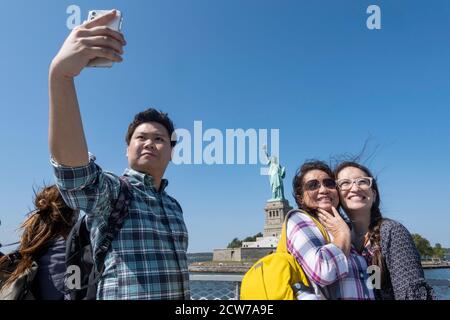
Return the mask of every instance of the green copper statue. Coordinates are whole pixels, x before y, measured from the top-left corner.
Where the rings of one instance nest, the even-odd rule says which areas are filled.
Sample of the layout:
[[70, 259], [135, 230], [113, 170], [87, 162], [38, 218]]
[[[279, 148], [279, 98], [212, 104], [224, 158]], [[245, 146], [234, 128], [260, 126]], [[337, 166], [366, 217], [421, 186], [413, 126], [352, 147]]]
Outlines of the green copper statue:
[[263, 148], [265, 152], [268, 159], [269, 170], [268, 173], [270, 181], [272, 192], [272, 198], [268, 201], [277, 201], [285, 199], [284, 195], [284, 191], [283, 180], [285, 176], [285, 168], [280, 166], [278, 162], [278, 158], [275, 156], [270, 157], [267, 152], [267, 148], [265, 145]]

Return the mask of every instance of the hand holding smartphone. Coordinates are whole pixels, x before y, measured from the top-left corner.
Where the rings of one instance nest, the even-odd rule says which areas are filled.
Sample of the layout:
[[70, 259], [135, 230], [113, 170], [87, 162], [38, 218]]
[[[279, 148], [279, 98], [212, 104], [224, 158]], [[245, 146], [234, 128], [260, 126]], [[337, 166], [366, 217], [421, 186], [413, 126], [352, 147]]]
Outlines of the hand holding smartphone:
[[[113, 66], [113, 61], [109, 60], [105, 58], [98, 58], [91, 60], [87, 66], [88, 67], [106, 68], [105, 67], [109, 68]], [[116, 18], [106, 25], [106, 26], [116, 31], [121, 31], [123, 18], [122, 19], [122, 15], [120, 11], [116, 10]], [[88, 20], [86, 21], [90, 21], [95, 19], [105, 14], [110, 12], [110, 10], [90, 10], [88, 16]]]

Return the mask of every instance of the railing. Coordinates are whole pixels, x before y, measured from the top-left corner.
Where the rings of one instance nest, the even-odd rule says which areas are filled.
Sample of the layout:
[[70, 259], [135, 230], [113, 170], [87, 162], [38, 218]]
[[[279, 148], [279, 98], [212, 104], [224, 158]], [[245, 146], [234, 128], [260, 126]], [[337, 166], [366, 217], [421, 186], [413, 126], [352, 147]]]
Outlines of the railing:
[[243, 276], [244, 275], [224, 274], [190, 274], [190, 278], [191, 300], [239, 300], [240, 291], [240, 286]]
[[[191, 273], [190, 276], [191, 300], [239, 300], [240, 292], [240, 286], [243, 276], [244, 275], [212, 274], [199, 274]], [[427, 279], [427, 281], [435, 290], [438, 299], [448, 299], [450, 291], [450, 279]]]
[[428, 284], [434, 287], [435, 286], [450, 287], [450, 279], [428, 279], [426, 280]]

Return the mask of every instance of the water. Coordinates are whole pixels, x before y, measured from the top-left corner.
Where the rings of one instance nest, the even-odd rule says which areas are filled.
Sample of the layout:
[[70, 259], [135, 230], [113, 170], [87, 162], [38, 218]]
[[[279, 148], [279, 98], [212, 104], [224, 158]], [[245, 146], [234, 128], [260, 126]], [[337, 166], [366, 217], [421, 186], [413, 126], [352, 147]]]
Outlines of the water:
[[[450, 268], [445, 268], [441, 269], [428, 269], [424, 270], [426, 279], [427, 279], [450, 280]], [[450, 288], [447, 284], [447, 286], [441, 285], [433, 285], [433, 288], [435, 292], [437, 299], [442, 300], [450, 300]]]
[[[191, 281], [191, 294], [193, 299], [222, 300], [236, 299], [236, 282], [205, 281]], [[450, 280], [450, 268], [444, 269], [428, 269], [424, 270], [426, 279], [429, 280], [433, 287], [437, 300], [450, 300], [450, 286], [448, 285], [448, 281], [440, 281], [443, 283], [439, 283], [439, 280]]]

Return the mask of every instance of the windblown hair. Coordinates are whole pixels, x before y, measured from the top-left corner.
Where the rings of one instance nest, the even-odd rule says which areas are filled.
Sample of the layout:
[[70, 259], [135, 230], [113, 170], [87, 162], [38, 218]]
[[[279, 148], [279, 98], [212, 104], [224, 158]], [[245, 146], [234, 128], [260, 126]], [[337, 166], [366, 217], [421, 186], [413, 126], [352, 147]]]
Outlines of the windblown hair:
[[[9, 286], [27, 270], [31, 267], [34, 259], [47, 248], [50, 243], [61, 236], [66, 237], [70, 231], [73, 225], [75, 211], [66, 205], [57, 187], [54, 185], [48, 187], [44, 187], [39, 193], [35, 194], [35, 198], [34, 202], [35, 208], [26, 219], [21, 226], [22, 232], [19, 249], [18, 250], [21, 256], [20, 261], [14, 271], [5, 283], [5, 286]], [[9, 262], [7, 255], [0, 258], [0, 266]]]

